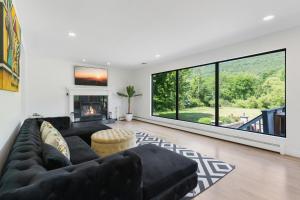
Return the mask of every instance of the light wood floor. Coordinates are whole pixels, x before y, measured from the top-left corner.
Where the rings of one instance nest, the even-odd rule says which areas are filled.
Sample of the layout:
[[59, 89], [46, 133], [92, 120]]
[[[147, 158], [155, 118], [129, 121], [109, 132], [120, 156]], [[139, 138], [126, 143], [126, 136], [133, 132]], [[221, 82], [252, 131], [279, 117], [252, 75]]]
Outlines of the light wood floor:
[[126, 122], [120, 121], [110, 126], [113, 127], [124, 127], [133, 130], [138, 130], [147, 132], [160, 137], [168, 141], [221, 160], [236, 166], [235, 170], [195, 198], [195, 200], [300, 200], [300, 159], [287, 156], [283, 156], [279, 154], [255, 148], [203, 136], [182, 131], [142, 122], [138, 121]]

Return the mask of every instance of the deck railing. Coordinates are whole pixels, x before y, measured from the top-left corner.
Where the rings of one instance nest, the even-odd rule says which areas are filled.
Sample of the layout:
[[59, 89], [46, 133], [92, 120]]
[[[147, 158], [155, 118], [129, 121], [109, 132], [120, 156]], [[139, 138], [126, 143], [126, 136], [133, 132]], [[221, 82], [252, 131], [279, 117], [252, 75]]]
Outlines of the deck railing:
[[264, 116], [260, 115], [259, 116], [253, 119], [239, 127], [240, 130], [245, 130], [249, 131], [262, 133], [264, 132], [263, 125], [264, 124], [263, 121], [263, 117]]
[[279, 134], [279, 136], [285, 135], [285, 125], [284, 123], [284, 127], [281, 127], [282, 130], [281, 133], [276, 133], [275, 128], [277, 122], [275, 120], [275, 116], [277, 113], [284, 112], [285, 114], [285, 107], [281, 107], [279, 108], [266, 110], [262, 110], [262, 114], [253, 119], [239, 127], [238, 129], [262, 133], [272, 135]]

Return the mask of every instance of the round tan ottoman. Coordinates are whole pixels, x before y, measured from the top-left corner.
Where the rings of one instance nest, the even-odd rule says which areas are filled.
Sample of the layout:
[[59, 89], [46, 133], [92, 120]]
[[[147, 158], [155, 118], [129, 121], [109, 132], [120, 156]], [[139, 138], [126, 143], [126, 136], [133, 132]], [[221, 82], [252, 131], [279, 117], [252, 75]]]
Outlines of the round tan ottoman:
[[123, 129], [107, 129], [109, 130], [104, 130], [96, 132], [97, 133], [92, 134], [91, 139], [91, 146], [94, 151], [100, 156], [102, 157], [131, 148], [136, 146], [136, 137], [135, 133], [129, 130]]

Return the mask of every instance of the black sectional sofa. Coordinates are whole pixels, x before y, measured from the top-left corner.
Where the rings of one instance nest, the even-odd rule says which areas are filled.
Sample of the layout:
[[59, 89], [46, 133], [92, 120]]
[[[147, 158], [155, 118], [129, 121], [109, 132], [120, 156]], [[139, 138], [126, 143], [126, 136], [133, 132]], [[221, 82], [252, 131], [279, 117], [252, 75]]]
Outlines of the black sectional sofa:
[[97, 130], [110, 128], [104, 125], [77, 127], [71, 126], [69, 117], [62, 117], [58, 118], [47, 118], [63, 135], [70, 149], [72, 165], [65, 167], [52, 170], [47, 170], [44, 165], [42, 157], [42, 143], [40, 133], [40, 124], [38, 119], [27, 119], [23, 124], [12, 148], [2, 172], [0, 183], [0, 200], [122, 200], [141, 200], [156, 199], [162, 200], [167, 199], [173, 200], [180, 199], [197, 185], [197, 163], [180, 155], [153, 145], [145, 145], [134, 148], [103, 158], [99, 158], [91, 149], [89, 145], [91, 134]]

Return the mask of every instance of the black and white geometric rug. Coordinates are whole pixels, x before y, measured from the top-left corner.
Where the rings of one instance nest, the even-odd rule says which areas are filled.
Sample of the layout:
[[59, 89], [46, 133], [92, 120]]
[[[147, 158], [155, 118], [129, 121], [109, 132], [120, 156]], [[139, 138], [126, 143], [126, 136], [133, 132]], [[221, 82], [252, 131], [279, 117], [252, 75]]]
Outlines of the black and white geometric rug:
[[179, 154], [189, 158], [197, 162], [198, 164], [198, 168], [197, 172], [198, 176], [198, 184], [195, 189], [186, 195], [183, 199], [185, 200], [192, 199], [196, 196], [210, 187], [229, 173], [235, 168], [234, 166], [218, 160], [202, 155], [199, 153], [176, 145], [165, 141], [159, 138], [152, 136], [149, 134], [141, 132], [136, 132], [137, 145], [152, 144], [162, 147]]

